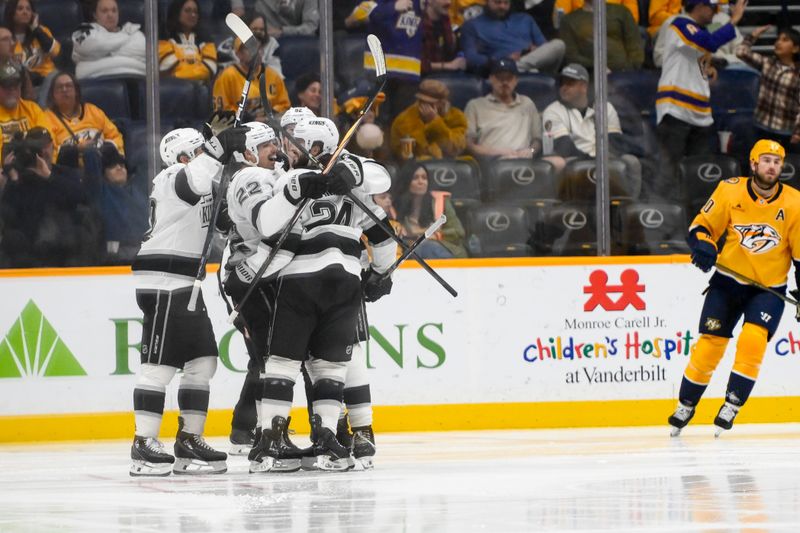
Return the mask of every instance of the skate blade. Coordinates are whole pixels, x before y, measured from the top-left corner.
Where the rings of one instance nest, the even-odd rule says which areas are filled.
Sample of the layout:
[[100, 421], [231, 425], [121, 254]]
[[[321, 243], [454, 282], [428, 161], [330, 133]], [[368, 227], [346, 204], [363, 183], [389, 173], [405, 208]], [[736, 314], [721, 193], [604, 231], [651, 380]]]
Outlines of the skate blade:
[[314, 458], [314, 465], [316, 470], [332, 472], [339, 471], [345, 471], [349, 470], [353, 467], [348, 459], [349, 458], [334, 459], [330, 456], [324, 455], [319, 455]]
[[177, 475], [193, 475], [216, 474], [222, 474], [227, 472], [227, 461], [212, 461], [208, 462], [196, 459], [176, 458], [175, 464], [172, 472]]
[[370, 470], [374, 468], [374, 456], [363, 456], [365, 457], [355, 458], [353, 460], [354, 465], [353, 466], [354, 470], [361, 471]]
[[715, 438], [719, 438], [725, 431], [728, 431], [726, 429], [718, 426], [715, 426], [715, 432], [714, 436]]
[[683, 428], [677, 428], [679, 427], [672, 426], [670, 430], [670, 436], [672, 437], [676, 437], [680, 436], [681, 433]]
[[268, 472], [272, 470], [276, 460], [272, 457], [267, 456], [260, 461], [250, 460], [249, 471], [251, 474]]
[[252, 446], [248, 444], [232, 444], [228, 454], [234, 456], [247, 456], [252, 448]]
[[319, 469], [316, 465], [316, 456], [306, 456], [301, 458], [301, 466], [302, 470], [307, 471], [315, 471]]
[[169, 476], [172, 471], [173, 463], [151, 463], [143, 461], [133, 461], [130, 467], [129, 472], [130, 476], [135, 477], [162, 477]]

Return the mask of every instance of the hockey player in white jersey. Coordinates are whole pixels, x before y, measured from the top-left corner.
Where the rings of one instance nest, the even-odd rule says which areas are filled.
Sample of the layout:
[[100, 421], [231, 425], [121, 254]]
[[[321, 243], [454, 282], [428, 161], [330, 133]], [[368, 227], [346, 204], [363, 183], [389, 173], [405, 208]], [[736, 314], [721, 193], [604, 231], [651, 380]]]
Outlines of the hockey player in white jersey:
[[[313, 405], [312, 428], [315, 435], [315, 466], [324, 470], [343, 470], [349, 468], [349, 451], [337, 441], [335, 434], [342, 403], [345, 376], [352, 353], [361, 302], [361, 236], [363, 232], [373, 246], [371, 275], [377, 277], [391, 266], [396, 254], [396, 243], [343, 195], [352, 191], [378, 215], [385, 218], [385, 213], [371, 201], [371, 195], [387, 189], [391, 179], [385, 169], [374, 161], [343, 154], [327, 177], [318, 171], [294, 169], [276, 183], [276, 195], [252, 212], [252, 218], [261, 235], [267, 238], [276, 238], [291, 218], [303, 198], [315, 199], [305, 209], [297, 226], [292, 229], [299, 237], [290, 262], [278, 273], [278, 288], [269, 342], [269, 354], [265, 366], [265, 385], [261, 414], [265, 426], [258, 444], [250, 453], [251, 472], [267, 472], [282, 462], [285, 452], [281, 438], [292, 403], [294, 383], [300, 371], [301, 362], [305, 360], [313, 382]], [[338, 133], [330, 119], [304, 119], [296, 125], [295, 136], [310, 153], [325, 162], [334, 151], [338, 142]], [[319, 184], [318, 178], [323, 178], [324, 190], [311, 189]]]
[[[212, 187], [232, 153], [244, 150], [245, 128], [229, 128], [214, 135], [210, 129], [206, 135], [188, 128], [171, 131], [161, 142], [162, 159], [169, 166], [155, 177], [150, 200], [150, 225], [132, 268], [137, 283], [136, 300], [144, 315], [140, 370], [133, 396], [136, 430], [131, 452], [132, 463], [129, 474], [136, 476], [179, 474], [221, 473], [226, 471], [226, 454], [212, 449], [202, 437], [209, 403], [209, 382], [216, 369], [218, 353], [213, 331], [201, 294], [195, 312], [188, 312], [187, 305], [198, 266], [213, 205]], [[183, 370], [178, 395], [180, 412], [178, 433], [174, 447], [175, 457], [166, 452], [158, 437], [164, 407], [166, 387], [179, 369]]]
[[[280, 125], [287, 134], [293, 135], [296, 124], [305, 119], [315, 118], [317, 116], [307, 107], [302, 106], [300, 107], [292, 107], [285, 111], [280, 120]], [[283, 138], [283, 151], [287, 155], [291, 167], [296, 167], [301, 156], [300, 151], [287, 138]]]

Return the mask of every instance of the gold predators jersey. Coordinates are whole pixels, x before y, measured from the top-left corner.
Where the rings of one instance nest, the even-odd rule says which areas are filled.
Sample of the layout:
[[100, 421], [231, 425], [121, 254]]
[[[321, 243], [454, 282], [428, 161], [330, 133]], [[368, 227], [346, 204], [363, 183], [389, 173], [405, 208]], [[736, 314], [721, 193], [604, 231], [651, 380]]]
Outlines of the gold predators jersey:
[[167, 72], [171, 71], [171, 75], [177, 78], [204, 81], [210, 80], [217, 73], [217, 52], [213, 42], [207, 42], [195, 43], [195, 33], [187, 35], [181, 33], [179, 42], [174, 39], [160, 40], [158, 45], [159, 67], [162, 72]]
[[725, 235], [725, 242], [717, 257], [719, 263], [770, 288], [787, 284], [787, 276], [793, 259], [800, 259], [800, 191], [781, 183], [771, 198], [761, 198], [753, 189], [749, 178], [732, 178], [720, 182], [715, 191], [691, 224], [690, 231], [700, 226], [709, 230], [715, 242]]
[[124, 153], [123, 140], [122, 135], [114, 124], [101, 109], [90, 103], [83, 103], [81, 112], [78, 116], [70, 118], [59, 116], [52, 110], [48, 110], [46, 113], [51, 125], [51, 131], [57, 151], [63, 145], [77, 144], [81, 146], [88, 146], [99, 147], [104, 142], [110, 142], [114, 144], [120, 153]]
[[17, 131], [26, 132], [34, 127], [41, 126], [52, 132], [50, 123], [42, 109], [35, 102], [27, 100], [20, 99], [16, 107], [10, 110], [3, 106], [0, 106], [0, 131], [2, 134], [0, 141], [0, 154], [2, 154], [4, 144], [11, 140]]
[[[225, 110], [236, 111], [246, 79], [246, 75], [238, 65], [231, 65], [222, 71], [215, 81], [213, 89], [214, 104], [215, 110]], [[280, 76], [274, 69], [267, 67], [265, 71], [266, 79], [267, 98], [276, 113], [281, 113], [287, 110], [291, 105], [286, 87]], [[258, 78], [254, 78], [249, 89], [245, 110], [253, 112], [261, 107]]]

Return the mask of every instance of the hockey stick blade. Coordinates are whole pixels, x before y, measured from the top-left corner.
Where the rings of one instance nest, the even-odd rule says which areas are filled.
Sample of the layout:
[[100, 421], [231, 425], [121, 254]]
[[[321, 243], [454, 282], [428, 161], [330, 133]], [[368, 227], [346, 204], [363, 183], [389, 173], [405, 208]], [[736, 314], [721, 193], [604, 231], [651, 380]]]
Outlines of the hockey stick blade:
[[250, 53], [253, 54], [257, 52], [259, 44], [249, 27], [242, 21], [240, 17], [233, 13], [229, 13], [225, 19], [225, 23], [229, 28], [243, 44]]
[[383, 49], [380, 40], [373, 34], [369, 34], [367, 37], [367, 43], [375, 65], [376, 75], [379, 78], [386, 75], [386, 64]]
[[426, 239], [429, 238], [438, 231], [441, 226], [446, 223], [447, 219], [446, 215], [442, 214], [424, 233]]

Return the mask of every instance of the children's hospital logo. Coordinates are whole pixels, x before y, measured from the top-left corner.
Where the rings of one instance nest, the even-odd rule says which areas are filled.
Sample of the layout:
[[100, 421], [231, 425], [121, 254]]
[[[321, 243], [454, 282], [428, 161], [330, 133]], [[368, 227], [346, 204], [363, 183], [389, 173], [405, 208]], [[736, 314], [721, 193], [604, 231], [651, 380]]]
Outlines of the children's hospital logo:
[[640, 294], [645, 292], [645, 285], [639, 281], [639, 273], [633, 269], [626, 269], [620, 275], [618, 283], [609, 284], [609, 277], [607, 272], [603, 270], [594, 270], [589, 276], [589, 284], [583, 287], [583, 293], [590, 295], [584, 304], [584, 312], [590, 312], [599, 307], [607, 311], [623, 311], [630, 307], [636, 310], [646, 310], [646, 305]]

